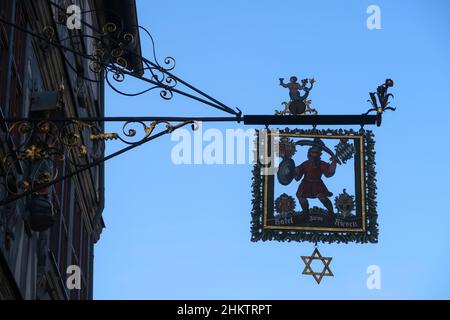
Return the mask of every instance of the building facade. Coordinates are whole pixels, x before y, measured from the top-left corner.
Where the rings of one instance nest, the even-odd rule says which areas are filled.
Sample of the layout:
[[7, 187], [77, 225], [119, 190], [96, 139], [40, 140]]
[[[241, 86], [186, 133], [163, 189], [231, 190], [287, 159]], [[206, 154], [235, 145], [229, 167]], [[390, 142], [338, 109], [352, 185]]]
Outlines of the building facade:
[[[47, 163], [35, 161], [29, 168], [21, 166], [7, 172], [5, 163], [6, 155], [14, 151], [16, 141], [10, 141], [13, 124], [7, 119], [44, 117], [49, 119], [58, 118], [98, 118], [104, 116], [105, 108], [103, 74], [93, 74], [89, 67], [90, 61], [81, 55], [69, 52], [51, 44], [25, 31], [40, 35], [48, 35], [49, 29], [53, 34], [53, 40], [78, 52], [90, 54], [93, 44], [88, 37], [75, 37], [82, 34], [92, 34], [101, 29], [109, 19], [112, 12], [120, 17], [122, 22], [131, 26], [137, 25], [135, 0], [99, 0], [62, 1], [52, 0], [1, 0], [0, 5], [0, 18], [15, 25], [0, 22], [0, 161], [0, 181], [7, 199], [13, 196], [8, 190], [24, 189], [24, 183], [38, 162], [40, 169]], [[104, 165], [100, 164], [51, 186], [40, 193], [35, 193], [0, 206], [0, 299], [93, 299], [94, 244], [99, 240], [104, 225], [102, 214], [104, 207]], [[71, 29], [63, 23], [68, 17], [63, 10], [72, 4], [76, 5], [82, 9], [81, 19], [87, 22], [79, 28]], [[73, 163], [61, 158], [53, 160], [47, 171], [51, 175], [63, 176], [75, 170]], [[81, 282], [78, 288], [67, 287], [68, 277], [74, 273], [74, 266], [81, 271]], [[92, 142], [86, 141], [86, 154], [93, 148]], [[75, 160], [85, 163], [90, 162], [87, 158]], [[103, 123], [99, 122], [99, 126], [103, 129]], [[74, 157], [71, 153], [65, 157]], [[17, 181], [23, 182], [19, 187]]]

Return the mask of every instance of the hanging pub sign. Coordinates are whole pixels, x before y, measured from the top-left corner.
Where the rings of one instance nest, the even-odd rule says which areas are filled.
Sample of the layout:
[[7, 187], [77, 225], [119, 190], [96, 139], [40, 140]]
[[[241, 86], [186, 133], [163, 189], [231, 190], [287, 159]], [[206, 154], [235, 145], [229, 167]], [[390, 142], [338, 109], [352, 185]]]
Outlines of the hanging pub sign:
[[257, 133], [257, 160], [253, 172], [252, 241], [264, 240], [326, 242], [361, 242], [377, 242], [378, 231], [377, 226], [374, 142], [372, 131], [301, 129], [272, 131], [266, 130]]
[[[340, 115], [320, 116], [308, 98], [315, 82], [314, 78], [299, 81], [294, 75], [286, 84], [283, 78], [279, 78], [281, 87], [289, 89], [289, 102], [283, 102], [285, 109], [281, 111], [276, 110], [277, 122], [288, 124], [297, 123], [312, 124], [312, 129], [289, 129], [279, 130], [269, 129], [267, 125], [265, 130], [257, 131], [256, 150], [252, 189], [253, 196], [252, 207], [252, 241], [268, 240], [287, 241], [307, 241], [315, 243], [346, 243], [350, 242], [367, 243], [378, 243], [378, 231], [376, 201], [375, 145], [373, 132], [364, 129], [364, 124], [376, 124], [380, 127], [383, 111], [396, 109], [388, 105], [391, 95], [387, 90], [393, 86], [393, 81], [388, 79], [373, 92], [369, 94], [371, 107], [367, 113], [360, 115]], [[360, 125], [360, 129], [317, 129], [317, 124], [348, 125]], [[376, 116], [367, 116], [371, 112], [376, 112]]]

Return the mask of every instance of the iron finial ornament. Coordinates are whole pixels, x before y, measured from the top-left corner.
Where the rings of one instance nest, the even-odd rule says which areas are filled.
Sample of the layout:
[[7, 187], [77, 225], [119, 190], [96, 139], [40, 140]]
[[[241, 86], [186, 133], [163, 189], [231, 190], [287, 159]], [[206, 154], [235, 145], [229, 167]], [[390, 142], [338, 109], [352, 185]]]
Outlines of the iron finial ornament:
[[382, 114], [387, 110], [395, 111], [396, 109], [395, 107], [391, 107], [389, 99], [394, 97], [392, 93], [388, 93], [389, 88], [394, 87], [394, 81], [391, 79], [386, 79], [384, 83], [378, 86], [376, 92], [369, 92], [370, 100], [367, 101], [372, 104], [372, 108], [367, 111], [366, 115], [374, 111], [376, 112], [377, 116], [377, 123], [376, 121], [377, 126], [381, 126], [382, 118]]

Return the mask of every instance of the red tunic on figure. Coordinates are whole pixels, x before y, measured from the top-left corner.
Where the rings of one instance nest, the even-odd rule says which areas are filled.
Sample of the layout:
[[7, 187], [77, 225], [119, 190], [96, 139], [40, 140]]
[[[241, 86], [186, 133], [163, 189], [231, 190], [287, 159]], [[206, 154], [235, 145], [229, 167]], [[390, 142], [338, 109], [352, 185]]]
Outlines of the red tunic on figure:
[[328, 197], [333, 195], [327, 188], [321, 178], [322, 174], [328, 177], [332, 177], [335, 173], [336, 163], [329, 164], [323, 161], [320, 161], [317, 167], [312, 160], [307, 160], [300, 165], [296, 167], [296, 179], [297, 181], [304, 177], [298, 188], [298, 190], [296, 194], [298, 198], [317, 198]]

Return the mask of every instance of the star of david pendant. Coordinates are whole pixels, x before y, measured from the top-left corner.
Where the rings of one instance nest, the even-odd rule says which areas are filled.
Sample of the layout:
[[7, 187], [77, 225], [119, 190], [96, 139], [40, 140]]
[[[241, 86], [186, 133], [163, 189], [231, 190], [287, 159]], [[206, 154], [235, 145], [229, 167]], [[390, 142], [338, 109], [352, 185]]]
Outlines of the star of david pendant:
[[[319, 284], [324, 276], [334, 276], [329, 266], [330, 263], [332, 259], [332, 257], [323, 257], [319, 251], [318, 248], [315, 248], [312, 255], [310, 256], [301, 256], [302, 259], [305, 264], [305, 267], [302, 273], [304, 275], [312, 275], [316, 282]], [[314, 260], [321, 260], [324, 266], [323, 270], [321, 272], [317, 272], [312, 269], [311, 264]]]

